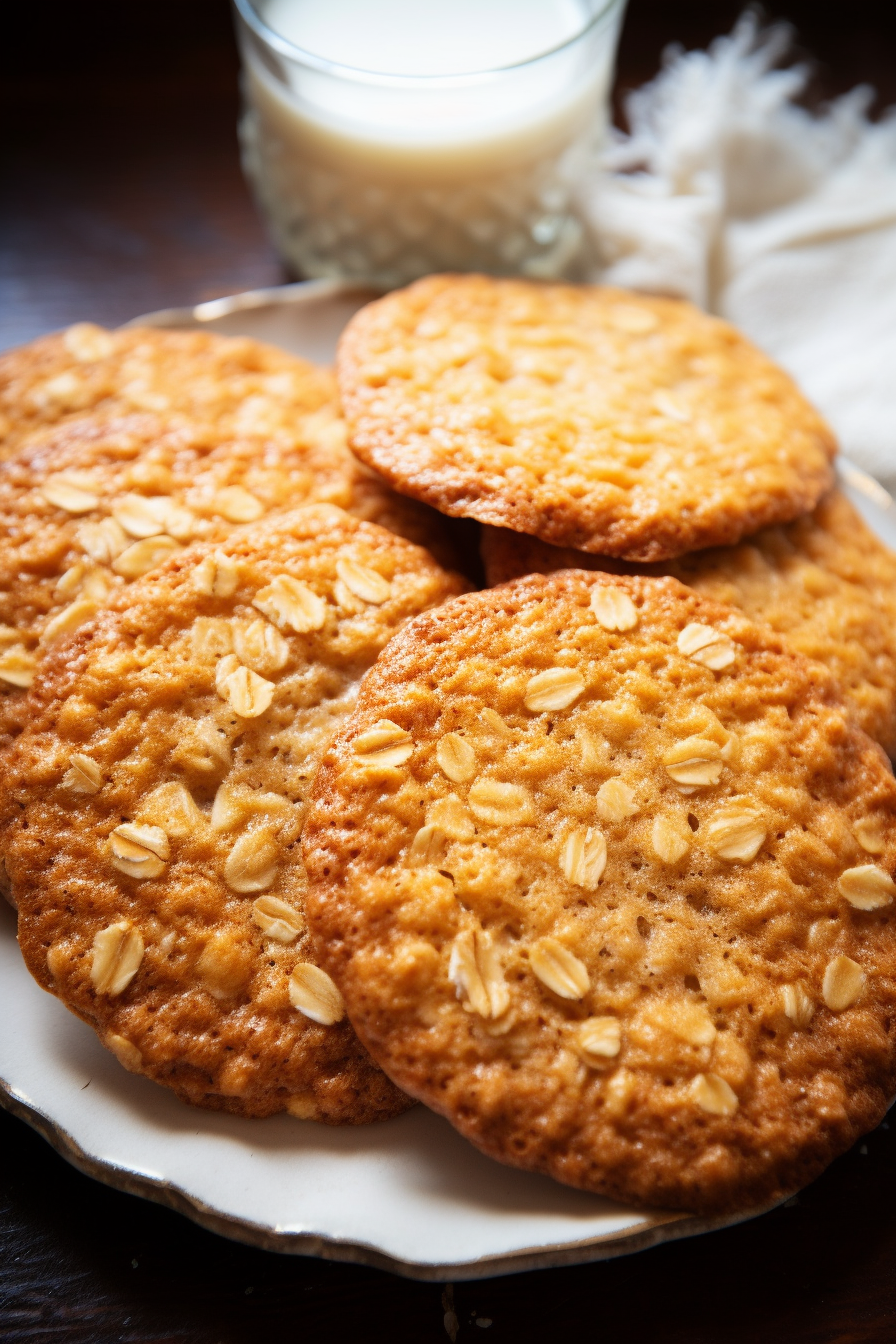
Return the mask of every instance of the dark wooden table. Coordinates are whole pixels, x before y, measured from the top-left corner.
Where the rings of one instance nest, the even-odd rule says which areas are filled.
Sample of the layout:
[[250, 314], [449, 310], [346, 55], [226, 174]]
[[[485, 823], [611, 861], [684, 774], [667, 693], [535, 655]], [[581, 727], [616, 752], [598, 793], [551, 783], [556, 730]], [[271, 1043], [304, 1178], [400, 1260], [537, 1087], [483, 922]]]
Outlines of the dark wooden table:
[[[174, 1213], [105, 1188], [74, 1171], [22, 1122], [0, 1112], [0, 1339], [38, 1344], [174, 1341], [192, 1344], [375, 1341], [397, 1344], [482, 1338], [491, 1342], [623, 1340], [628, 1344], [861, 1344], [896, 1340], [896, 1130], [884, 1124], [799, 1197], [768, 1216], [725, 1232], [601, 1264], [448, 1286], [408, 1282], [377, 1271], [255, 1251], [208, 1234]], [[241, 180], [235, 147], [236, 61], [226, 0], [159, 0], [137, 6], [116, 0], [46, 0], [5, 7], [0, 43], [3, 101], [0, 230], [0, 348], [85, 317], [113, 324], [145, 311], [284, 280]], [[879, 107], [896, 101], [896, 14], [891, 0], [828, 7], [803, 0], [778, 0], [774, 14], [796, 23], [804, 52], [818, 58], [810, 96], [825, 98], [866, 80], [880, 90]], [[654, 73], [667, 41], [701, 46], [732, 25], [739, 0], [632, 0], [620, 56], [620, 88], [633, 87]]]

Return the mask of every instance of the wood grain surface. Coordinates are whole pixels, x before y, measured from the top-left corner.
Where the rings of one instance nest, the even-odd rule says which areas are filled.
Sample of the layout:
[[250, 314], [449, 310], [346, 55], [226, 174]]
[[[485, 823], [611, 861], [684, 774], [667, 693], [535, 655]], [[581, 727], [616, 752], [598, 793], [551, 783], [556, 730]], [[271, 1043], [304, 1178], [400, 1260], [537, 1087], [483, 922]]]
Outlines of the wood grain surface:
[[[884, 1124], [795, 1200], [770, 1215], [732, 1230], [600, 1264], [448, 1286], [412, 1283], [374, 1270], [264, 1253], [215, 1237], [169, 1211], [105, 1188], [74, 1171], [22, 1122], [0, 1112], [0, 1341], [39, 1344], [167, 1343], [200, 1344], [379, 1341], [620, 1341], [630, 1344], [866, 1344], [896, 1340], [896, 1131]], [[235, 138], [237, 64], [226, 0], [160, 0], [138, 5], [112, 0], [7, 5], [0, 44], [3, 116], [0, 227], [0, 347], [85, 317], [113, 324], [150, 309], [191, 302], [285, 279], [240, 177]], [[880, 90], [879, 108], [896, 101], [896, 14], [891, 0], [825, 6], [803, 0], [779, 0], [773, 14], [798, 26], [803, 53], [817, 58], [810, 97], [820, 100], [867, 80]], [[654, 73], [668, 41], [701, 46], [731, 26], [741, 7], [737, 0], [631, 0], [620, 56], [619, 90], [634, 87]]]

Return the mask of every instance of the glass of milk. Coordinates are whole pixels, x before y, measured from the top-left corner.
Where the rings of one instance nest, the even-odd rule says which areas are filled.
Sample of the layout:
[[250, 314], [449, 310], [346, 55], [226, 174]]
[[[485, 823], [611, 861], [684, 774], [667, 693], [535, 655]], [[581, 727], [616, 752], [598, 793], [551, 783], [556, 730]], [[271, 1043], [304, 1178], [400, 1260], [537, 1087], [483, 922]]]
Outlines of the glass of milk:
[[285, 262], [300, 277], [343, 277], [390, 288], [437, 270], [479, 271], [544, 278], [575, 277], [586, 264], [584, 232], [574, 206], [576, 179], [599, 147], [606, 125], [615, 50], [625, 0], [234, 0], [244, 71], [244, 109], [240, 129], [244, 168]]

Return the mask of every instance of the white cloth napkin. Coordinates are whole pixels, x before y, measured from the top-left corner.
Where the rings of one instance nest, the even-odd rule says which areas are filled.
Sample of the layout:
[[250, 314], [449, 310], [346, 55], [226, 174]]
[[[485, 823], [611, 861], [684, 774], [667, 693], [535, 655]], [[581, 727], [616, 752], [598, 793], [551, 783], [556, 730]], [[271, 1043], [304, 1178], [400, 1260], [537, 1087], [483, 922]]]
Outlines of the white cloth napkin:
[[580, 185], [581, 202], [601, 261], [593, 278], [631, 288], [685, 297], [732, 321], [791, 372], [836, 429], [844, 451], [891, 489], [896, 489], [896, 110], [874, 125], [866, 115], [873, 91], [861, 87], [814, 114], [794, 104], [808, 78], [804, 68], [775, 69], [788, 52], [792, 34], [784, 24], [763, 30], [748, 13], [730, 36], [717, 39], [706, 52], [669, 51], [657, 78], [629, 98], [630, 135], [617, 134], [598, 171]]

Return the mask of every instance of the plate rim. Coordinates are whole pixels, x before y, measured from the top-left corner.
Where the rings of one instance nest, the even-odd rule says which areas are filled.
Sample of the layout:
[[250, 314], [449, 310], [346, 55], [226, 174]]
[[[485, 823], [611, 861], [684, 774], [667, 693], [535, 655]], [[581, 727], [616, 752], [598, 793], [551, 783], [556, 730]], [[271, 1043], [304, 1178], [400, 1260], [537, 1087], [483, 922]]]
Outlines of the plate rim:
[[770, 1211], [784, 1200], [754, 1210], [704, 1219], [679, 1213], [649, 1213], [645, 1223], [628, 1231], [615, 1231], [544, 1247], [535, 1246], [461, 1262], [410, 1261], [387, 1253], [370, 1243], [335, 1237], [326, 1233], [278, 1231], [264, 1224], [220, 1212], [173, 1181], [156, 1178], [90, 1155], [60, 1123], [20, 1095], [5, 1079], [0, 1078], [0, 1107], [28, 1124], [65, 1160], [83, 1174], [113, 1189], [171, 1209], [208, 1231], [256, 1248], [283, 1254], [310, 1256], [336, 1262], [361, 1264], [414, 1280], [434, 1282], [466, 1281], [595, 1262], [633, 1254], [661, 1244], [732, 1227]]
[[362, 293], [370, 298], [381, 296], [385, 292], [382, 288], [359, 281], [324, 278], [296, 282], [244, 291], [191, 305], [154, 310], [128, 320], [122, 327], [148, 326], [174, 329], [199, 327], [231, 315], [267, 307], [273, 308], [299, 306], [319, 300]]

